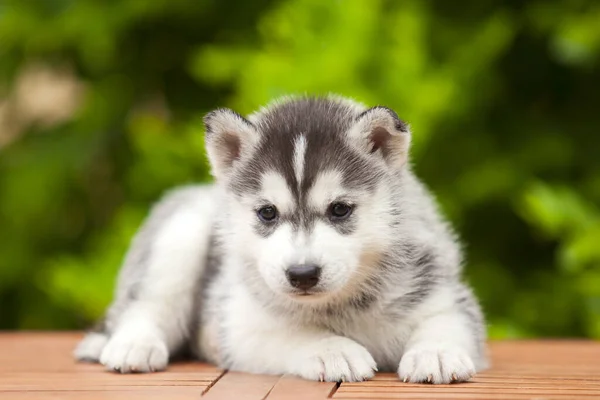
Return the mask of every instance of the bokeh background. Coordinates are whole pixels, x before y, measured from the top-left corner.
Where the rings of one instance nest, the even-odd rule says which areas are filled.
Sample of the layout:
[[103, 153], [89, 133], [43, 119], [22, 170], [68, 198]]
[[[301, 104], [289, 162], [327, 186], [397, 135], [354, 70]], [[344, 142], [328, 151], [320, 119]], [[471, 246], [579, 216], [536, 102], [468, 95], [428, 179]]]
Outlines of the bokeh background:
[[414, 140], [412, 156], [417, 174], [427, 183], [467, 244], [466, 278], [473, 284], [486, 312], [492, 337], [600, 337], [600, 2], [579, 0], [469, 0], [458, 2], [411, 0], [280, 0], [5, 0], [0, 3], [0, 329], [79, 329], [96, 319], [111, 299], [115, 276], [130, 239], [154, 201], [175, 185], [210, 180], [203, 150], [202, 114], [217, 106], [229, 106], [245, 114], [280, 94], [336, 92], [372, 105], [387, 104], [412, 125]]

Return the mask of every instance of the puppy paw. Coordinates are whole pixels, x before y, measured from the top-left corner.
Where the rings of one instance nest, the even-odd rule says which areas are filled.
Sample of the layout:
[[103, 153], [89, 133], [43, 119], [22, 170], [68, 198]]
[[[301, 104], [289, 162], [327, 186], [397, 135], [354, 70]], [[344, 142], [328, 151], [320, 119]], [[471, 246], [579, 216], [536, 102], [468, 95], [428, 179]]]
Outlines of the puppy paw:
[[153, 372], [163, 370], [166, 368], [169, 356], [167, 347], [161, 339], [151, 334], [133, 335], [125, 333], [120, 335], [118, 331], [110, 340], [102, 352], [100, 357], [100, 361], [107, 369], [122, 373], [139, 372]]
[[78, 344], [73, 353], [76, 360], [84, 362], [98, 362], [103, 350], [109, 339], [109, 338], [105, 333], [91, 332], [86, 335]]
[[373, 358], [367, 350], [362, 346], [347, 338], [341, 337], [334, 337], [322, 340], [312, 345], [302, 353], [307, 355], [295, 364], [296, 374], [306, 379], [324, 381], [330, 381], [335, 382], [344, 381], [349, 382], [362, 381], [373, 377], [376, 370], [376, 364]]
[[458, 348], [447, 347], [443, 346], [432, 346], [428, 347], [417, 347], [406, 352], [403, 356], [400, 363], [398, 373], [400, 378], [403, 382], [443, 384], [468, 381], [475, 373], [475, 367], [472, 360], [466, 352]]

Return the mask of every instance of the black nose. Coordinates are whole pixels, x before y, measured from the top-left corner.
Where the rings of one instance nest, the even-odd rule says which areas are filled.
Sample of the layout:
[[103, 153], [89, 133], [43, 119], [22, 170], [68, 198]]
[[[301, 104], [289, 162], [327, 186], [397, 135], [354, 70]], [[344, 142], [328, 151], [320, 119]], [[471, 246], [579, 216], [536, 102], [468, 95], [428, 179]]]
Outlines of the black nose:
[[313, 287], [318, 283], [321, 271], [321, 268], [315, 265], [296, 265], [289, 268], [286, 273], [289, 281], [292, 286], [299, 289], [303, 290], [307, 290]]

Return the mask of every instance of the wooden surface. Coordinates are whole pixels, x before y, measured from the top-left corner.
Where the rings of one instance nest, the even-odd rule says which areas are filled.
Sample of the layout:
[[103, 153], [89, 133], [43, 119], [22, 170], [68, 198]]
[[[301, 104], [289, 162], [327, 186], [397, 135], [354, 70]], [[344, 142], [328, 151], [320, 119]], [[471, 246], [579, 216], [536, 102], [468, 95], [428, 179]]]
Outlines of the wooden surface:
[[252, 400], [335, 399], [535, 399], [600, 399], [600, 343], [577, 341], [499, 342], [489, 345], [494, 367], [478, 375], [469, 383], [437, 386], [400, 383], [394, 374], [379, 374], [374, 380], [360, 383], [327, 383], [311, 382], [288, 376], [281, 377], [253, 375], [221, 371], [213, 366], [197, 363], [173, 364], [165, 373], [122, 375], [104, 371], [100, 365], [76, 364], [71, 357], [72, 349], [81, 335], [73, 333], [0, 333], [0, 400], [17, 399], [161, 399]]

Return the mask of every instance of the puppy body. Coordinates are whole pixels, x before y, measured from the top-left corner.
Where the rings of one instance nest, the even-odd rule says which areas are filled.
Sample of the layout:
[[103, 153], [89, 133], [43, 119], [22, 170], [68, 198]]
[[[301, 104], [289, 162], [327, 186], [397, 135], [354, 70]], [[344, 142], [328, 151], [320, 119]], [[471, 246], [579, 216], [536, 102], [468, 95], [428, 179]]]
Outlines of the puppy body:
[[376, 370], [397, 371], [403, 381], [443, 383], [466, 380], [486, 365], [484, 320], [470, 289], [461, 282], [461, 253], [456, 238], [438, 213], [432, 198], [411, 171], [407, 161], [411, 132], [392, 110], [382, 107], [369, 108], [338, 97], [314, 98], [286, 98], [246, 118], [224, 108], [206, 115], [207, 149], [217, 184], [178, 189], [159, 202], [134, 240], [121, 272], [115, 299], [98, 331], [90, 333], [76, 349], [76, 357], [100, 362], [122, 372], [159, 370], [166, 367], [169, 357], [189, 347], [197, 357], [232, 370], [277, 374], [289, 373], [316, 380], [353, 381], [371, 378]]

